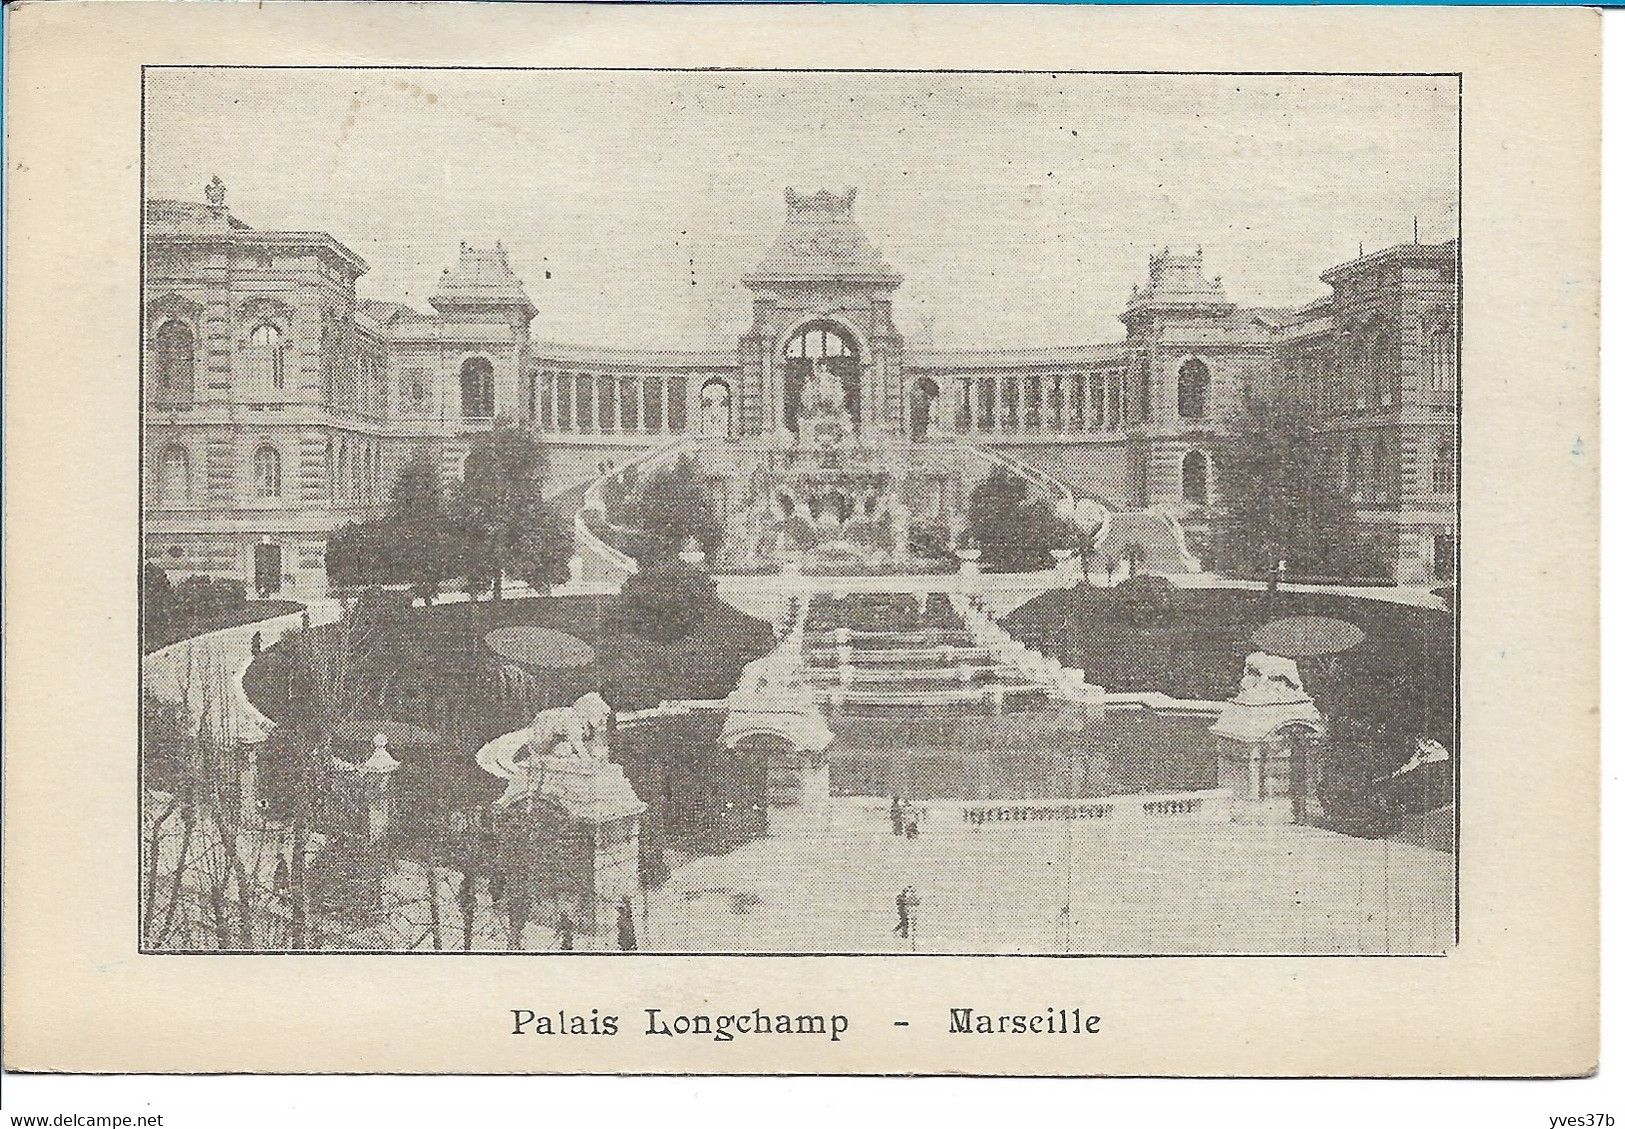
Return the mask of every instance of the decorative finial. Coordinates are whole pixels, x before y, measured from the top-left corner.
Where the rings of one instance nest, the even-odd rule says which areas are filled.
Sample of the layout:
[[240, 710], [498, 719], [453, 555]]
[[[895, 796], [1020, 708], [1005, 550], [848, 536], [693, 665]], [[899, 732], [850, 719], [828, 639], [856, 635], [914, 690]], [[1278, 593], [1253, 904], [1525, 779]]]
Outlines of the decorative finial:
[[362, 771], [378, 774], [388, 774], [399, 768], [401, 763], [390, 755], [387, 747], [388, 741], [387, 734], [380, 732], [373, 738], [374, 752], [360, 767]]
[[206, 199], [210, 207], [217, 208], [225, 207], [226, 186], [219, 176], [215, 175], [204, 190]]

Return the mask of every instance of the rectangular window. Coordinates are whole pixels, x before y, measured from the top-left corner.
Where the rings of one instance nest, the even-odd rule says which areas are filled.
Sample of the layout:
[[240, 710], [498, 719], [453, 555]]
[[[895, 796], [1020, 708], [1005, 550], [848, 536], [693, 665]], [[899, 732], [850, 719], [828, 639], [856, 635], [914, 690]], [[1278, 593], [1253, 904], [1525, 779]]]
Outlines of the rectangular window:
[[637, 378], [628, 376], [621, 378], [620, 391], [620, 418], [619, 423], [621, 431], [630, 432], [636, 430], [640, 398], [639, 382]]
[[557, 427], [554, 411], [554, 393], [557, 374], [550, 372], [545, 372], [538, 375], [534, 397], [535, 401], [534, 415], [540, 427], [546, 430], [553, 430]]
[[667, 415], [670, 431], [681, 432], [686, 429], [686, 414], [687, 378], [681, 375], [673, 375], [669, 381], [667, 401]]
[[978, 430], [985, 431], [992, 430], [996, 423], [995, 408], [995, 387], [994, 378], [984, 377], [975, 382], [977, 401], [976, 426]]
[[593, 405], [593, 377], [588, 374], [576, 374], [574, 378], [575, 402], [574, 407], [575, 429], [579, 432], [589, 432], [594, 430]]
[[1013, 430], [1018, 428], [1020, 423], [1019, 412], [1019, 382], [1017, 378], [1008, 377], [1001, 380], [1004, 399], [1001, 426], [1007, 429]]
[[645, 431], [658, 432], [664, 427], [664, 417], [662, 397], [663, 382], [660, 378], [650, 377], [644, 379], [642, 388], [643, 402], [643, 421]]

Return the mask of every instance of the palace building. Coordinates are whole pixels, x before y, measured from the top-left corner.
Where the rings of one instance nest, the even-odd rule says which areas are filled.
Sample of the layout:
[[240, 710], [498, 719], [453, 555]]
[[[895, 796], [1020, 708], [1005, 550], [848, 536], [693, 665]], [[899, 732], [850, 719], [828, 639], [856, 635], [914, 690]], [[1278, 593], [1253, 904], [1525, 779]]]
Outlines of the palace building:
[[855, 222], [856, 192], [786, 193], [786, 222], [758, 267], [742, 280], [753, 296], [744, 332], [699, 352], [567, 346], [530, 337], [537, 307], [498, 246], [461, 248], [424, 310], [356, 296], [367, 263], [328, 233], [258, 230], [232, 215], [218, 178], [200, 203], [153, 199], [146, 206], [144, 425], [145, 555], [172, 573], [241, 577], [263, 592], [323, 592], [323, 544], [333, 527], [380, 513], [399, 468], [422, 447], [437, 451], [447, 479], [458, 477], [471, 436], [510, 415], [546, 437], [557, 484], [575, 485], [679, 438], [707, 451], [763, 449], [793, 441], [809, 380], [837, 381], [851, 438], [926, 464], [949, 442], [1022, 466], [1116, 512], [1148, 512], [1180, 524], [1197, 556], [1225, 487], [1224, 422], [1248, 389], [1273, 384], [1297, 390], [1320, 419], [1323, 453], [1401, 584], [1451, 581], [1456, 564], [1457, 244], [1397, 244], [1323, 271], [1328, 293], [1299, 308], [1242, 307], [1206, 271], [1201, 254], [1157, 254], [1126, 300], [1121, 340], [1064, 347], [950, 351], [911, 343], [892, 321], [893, 297], [903, 283]]

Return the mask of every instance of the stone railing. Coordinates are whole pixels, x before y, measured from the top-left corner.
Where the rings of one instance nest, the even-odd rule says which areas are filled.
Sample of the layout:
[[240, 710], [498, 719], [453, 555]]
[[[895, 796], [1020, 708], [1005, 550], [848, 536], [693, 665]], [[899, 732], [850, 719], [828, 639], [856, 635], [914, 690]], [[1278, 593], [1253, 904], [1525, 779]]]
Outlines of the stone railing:
[[[910, 805], [924, 816], [926, 834], [975, 831], [986, 825], [1049, 824], [1073, 822], [1126, 824], [1154, 820], [1229, 821], [1234, 795], [1229, 788], [1079, 798], [1043, 798], [1016, 800], [913, 800]], [[883, 797], [856, 801], [879, 822], [890, 819], [889, 801]]]
[[[596, 515], [596, 520], [607, 532], [619, 529], [608, 517], [604, 489], [609, 482], [631, 470], [662, 462], [694, 449], [697, 441], [687, 436], [676, 436], [666, 442], [642, 452], [627, 462], [589, 481], [585, 489], [581, 507], [573, 517], [578, 550], [584, 556], [594, 556], [623, 578], [639, 570], [636, 560], [620, 549], [608, 543], [595, 532], [585, 517], [589, 511]], [[637, 531], [625, 530], [629, 536]]]

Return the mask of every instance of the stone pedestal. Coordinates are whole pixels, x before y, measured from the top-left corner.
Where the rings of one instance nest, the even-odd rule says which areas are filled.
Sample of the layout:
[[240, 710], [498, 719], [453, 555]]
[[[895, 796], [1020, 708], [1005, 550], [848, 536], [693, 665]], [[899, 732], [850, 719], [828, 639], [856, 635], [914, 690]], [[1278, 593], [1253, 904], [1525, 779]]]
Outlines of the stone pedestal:
[[641, 816], [647, 806], [637, 799], [620, 765], [571, 755], [547, 755], [541, 758], [542, 779], [534, 798], [553, 806], [577, 839], [581, 848], [575, 859], [580, 872], [574, 875], [575, 903], [571, 916], [576, 928], [583, 933], [601, 933], [615, 929], [617, 910], [625, 898], [641, 904], [638, 869]]
[[1270, 823], [1307, 822], [1309, 809], [1314, 752], [1324, 732], [1324, 721], [1299, 679], [1295, 661], [1257, 652], [1248, 657], [1240, 691], [1230, 699], [1209, 731], [1216, 737], [1219, 784], [1233, 794], [1232, 818], [1239, 822]]
[[475, 759], [482, 768], [508, 781], [508, 790], [493, 805], [509, 834], [526, 836], [548, 857], [535, 859], [529, 874], [549, 876], [545, 888], [525, 889], [522, 914], [550, 930], [561, 912], [568, 913], [578, 934], [599, 934], [614, 930], [623, 899], [641, 905], [639, 870], [640, 822], [646, 805], [637, 798], [621, 766], [610, 762], [607, 736], [612, 717], [607, 705], [597, 694], [585, 695], [571, 706], [540, 712], [529, 728], [498, 737], [479, 750]]
[[717, 742], [725, 748], [755, 754], [765, 775], [769, 835], [789, 834], [809, 826], [821, 826], [827, 821], [829, 800], [829, 766], [826, 750], [833, 736], [802, 674], [798, 646], [786, 646], [746, 666], [737, 689], [727, 697], [728, 713]]

